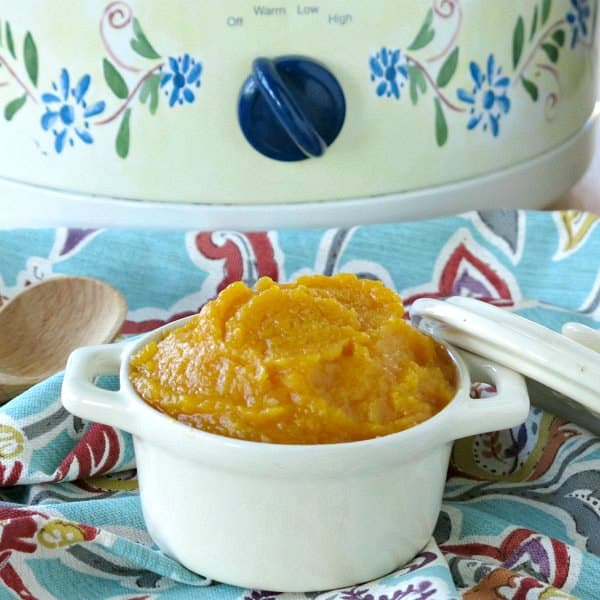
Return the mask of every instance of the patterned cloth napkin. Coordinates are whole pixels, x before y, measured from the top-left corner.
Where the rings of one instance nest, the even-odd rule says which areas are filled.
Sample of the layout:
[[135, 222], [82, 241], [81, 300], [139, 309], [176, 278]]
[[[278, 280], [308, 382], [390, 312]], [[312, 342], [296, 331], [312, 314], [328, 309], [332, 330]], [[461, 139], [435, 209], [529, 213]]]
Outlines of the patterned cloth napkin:
[[[599, 430], [588, 414], [575, 424], [534, 407], [522, 426], [456, 441], [441, 512], [432, 542], [409, 564], [378, 580], [347, 589], [309, 594], [290, 594], [234, 588], [193, 574], [159, 551], [145, 531], [138, 498], [134, 455], [129, 435], [107, 426], [85, 422], [65, 412], [60, 402], [60, 373], [0, 408], [0, 577], [2, 598], [77, 599], [89, 598], [172, 599], [181, 598], [271, 600], [278, 596], [317, 597], [327, 600], [395, 600], [600, 598], [600, 440], [588, 430]], [[36, 280], [63, 274], [97, 276], [121, 290], [130, 303], [123, 337], [147, 331], [173, 319], [194, 312], [231, 281], [243, 280], [251, 285], [260, 275], [287, 282], [302, 273], [351, 272], [380, 279], [401, 294], [407, 306], [421, 296], [469, 295], [516, 309], [520, 314], [558, 330], [566, 321], [577, 321], [598, 329], [600, 316], [600, 217], [580, 212], [537, 213], [499, 210], [473, 213], [436, 220], [348, 229], [256, 232], [163, 232], [136, 230], [0, 230], [0, 304]], [[110, 388], [117, 380], [108, 377], [103, 384]]]

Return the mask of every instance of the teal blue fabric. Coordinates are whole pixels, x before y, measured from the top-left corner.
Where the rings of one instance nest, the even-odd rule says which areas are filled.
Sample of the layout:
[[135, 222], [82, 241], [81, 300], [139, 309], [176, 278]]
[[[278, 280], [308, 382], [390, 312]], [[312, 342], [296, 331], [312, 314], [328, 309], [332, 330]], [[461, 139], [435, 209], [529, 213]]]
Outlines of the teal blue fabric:
[[[590, 430], [590, 421], [569, 422], [534, 405], [526, 422], [520, 427], [460, 440], [455, 445], [440, 518], [430, 544], [408, 565], [376, 581], [341, 590], [295, 595], [230, 587], [189, 571], [159, 550], [146, 531], [138, 497], [133, 446], [129, 435], [101, 424], [84, 422], [65, 411], [60, 402], [60, 372], [0, 408], [0, 587], [1, 598], [181, 598], [270, 600], [280, 595], [341, 600], [401, 600], [473, 598], [600, 598], [600, 441]], [[26, 286], [56, 275], [85, 275], [99, 278], [123, 291], [130, 308], [120, 338], [142, 333], [185, 314], [195, 313], [227, 284], [240, 279], [251, 285], [262, 275], [289, 282], [301, 274], [348, 272], [379, 279], [402, 295], [407, 307], [418, 297], [472, 296], [512, 310], [557, 331], [569, 320], [600, 328], [600, 220], [596, 215], [573, 212], [534, 212], [499, 210], [470, 213], [436, 220], [342, 229], [257, 232], [167, 232], [136, 230], [0, 230], [0, 299], [3, 304]]]

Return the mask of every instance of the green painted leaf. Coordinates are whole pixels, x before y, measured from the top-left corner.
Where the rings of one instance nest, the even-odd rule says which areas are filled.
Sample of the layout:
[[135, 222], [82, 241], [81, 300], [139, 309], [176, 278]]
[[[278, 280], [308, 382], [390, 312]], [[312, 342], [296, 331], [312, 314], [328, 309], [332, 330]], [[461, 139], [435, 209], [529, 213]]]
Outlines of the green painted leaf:
[[25, 93], [24, 95], [13, 100], [6, 105], [4, 111], [4, 118], [9, 122], [15, 115], [25, 104], [27, 99], [27, 95]]
[[559, 47], [563, 47], [565, 40], [565, 34], [564, 30], [560, 29], [558, 29], [553, 33], [552, 38]]
[[434, 98], [435, 110], [435, 127], [436, 139], [437, 145], [441, 147], [446, 143], [448, 136], [448, 129], [446, 119], [439, 98]]
[[409, 75], [409, 88], [411, 101], [413, 105], [417, 105], [419, 93], [424, 94], [427, 89], [427, 83], [423, 73], [419, 68], [413, 65], [408, 65], [407, 67]]
[[438, 74], [436, 82], [439, 87], [445, 87], [451, 80], [456, 70], [459, 56], [459, 48], [457, 45], [445, 60]]
[[148, 40], [142, 29], [138, 19], [134, 17], [133, 22], [133, 29], [135, 36], [130, 42], [131, 47], [136, 53], [145, 58], [152, 59], [160, 58], [160, 54], [156, 51]]
[[409, 50], [417, 50], [425, 47], [434, 39], [435, 31], [431, 27], [433, 20], [433, 13], [432, 9], [429, 9], [425, 19], [417, 35], [413, 41], [408, 47]]
[[161, 77], [159, 74], [153, 74], [145, 81], [140, 91], [140, 100], [144, 105], [148, 99], [150, 99], [149, 106], [150, 113], [154, 115], [158, 107], [159, 99], [159, 88]]
[[417, 87], [416, 83], [412, 80], [410, 80], [409, 88], [409, 92], [410, 98], [412, 104], [415, 105], [418, 103], [418, 94]]
[[559, 51], [558, 47], [553, 44], [549, 43], [544, 43], [541, 47], [544, 51], [552, 63], [557, 63], [559, 56]]
[[14, 41], [10, 25], [7, 21], [5, 24], [6, 44], [9, 51], [13, 58], [16, 58], [16, 54], [15, 50]]
[[513, 62], [513, 68], [517, 69], [516, 68], [519, 63], [522, 53], [524, 42], [524, 22], [522, 17], [520, 16], [517, 21], [513, 34], [512, 56]]
[[418, 73], [417, 77], [417, 81], [418, 89], [419, 89], [421, 93], [425, 93], [427, 89], [427, 81], [424, 74], [421, 70], [417, 68]]
[[24, 41], [24, 58], [26, 70], [33, 85], [37, 87], [38, 75], [38, 54], [36, 45], [30, 32], [27, 32]]
[[0, 47], [2, 47], [3, 39], [2, 26], [2, 22], [0, 19]]
[[541, 21], [542, 25], [546, 23], [549, 17], [551, 10], [552, 4], [552, 0], [543, 0], [542, 3], [542, 8]]
[[533, 38], [537, 30], [538, 20], [538, 16], [539, 12], [538, 10], [538, 6], [536, 5], [534, 9], [534, 11], [532, 19], [531, 28], [529, 38], [530, 42]]
[[130, 143], [130, 122], [131, 108], [128, 108], [125, 112], [119, 128], [116, 140], [116, 152], [120, 158], [124, 159], [128, 156]]
[[103, 60], [103, 70], [105, 79], [108, 85], [117, 98], [126, 99], [128, 96], [129, 91], [126, 83], [122, 76], [112, 63], [105, 58]]
[[537, 102], [539, 95], [538, 88], [536, 84], [529, 80], [524, 77], [520, 77], [524, 88], [534, 102]]

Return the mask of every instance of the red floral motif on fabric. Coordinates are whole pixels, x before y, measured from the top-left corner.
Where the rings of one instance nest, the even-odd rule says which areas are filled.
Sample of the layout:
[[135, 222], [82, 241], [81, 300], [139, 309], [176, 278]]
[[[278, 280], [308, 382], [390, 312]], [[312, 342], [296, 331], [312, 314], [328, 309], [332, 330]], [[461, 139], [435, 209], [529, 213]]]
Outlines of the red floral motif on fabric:
[[0, 524], [1, 529], [0, 538], [0, 551], [16, 551], [26, 553], [33, 553], [36, 549], [37, 545], [32, 539], [38, 529], [38, 523], [30, 516], [22, 516], [18, 517], [14, 517], [4, 520]]
[[4, 556], [0, 555], [0, 580], [5, 584], [7, 588], [15, 592], [17, 597], [26, 600], [39, 600], [26, 586], [24, 582], [17, 572], [8, 561], [12, 553], [8, 552]]
[[14, 551], [25, 553], [34, 553], [37, 547], [34, 537], [38, 530], [38, 525], [33, 516], [42, 514], [24, 509], [9, 508], [0, 508], [0, 580], [20, 597], [30, 600], [35, 600], [35, 596], [30, 592], [19, 575], [9, 561]]
[[16, 461], [9, 466], [0, 462], [0, 486], [4, 487], [8, 487], [16, 485], [18, 483], [23, 470], [23, 465], [20, 461]]
[[[26, 586], [23, 580], [15, 568], [9, 561], [15, 552], [33, 554], [38, 550], [38, 536], [48, 522], [49, 517], [41, 512], [9, 507], [0, 509], [0, 581], [4, 583], [7, 588], [15, 592], [19, 598], [33, 600], [37, 598]], [[81, 540], [88, 541], [95, 539], [98, 534], [98, 529], [91, 526], [73, 523], [72, 525], [81, 535]], [[62, 525], [70, 522], [60, 521]]]
[[467, 295], [502, 306], [512, 306], [514, 302], [510, 287], [500, 274], [487, 262], [477, 257], [469, 249], [465, 243], [460, 243], [452, 252], [442, 269], [437, 282], [432, 282], [431, 289], [405, 296], [404, 305], [409, 306], [418, 299], [423, 297], [438, 298], [444, 298], [456, 295]]
[[92, 476], [108, 472], [117, 465], [121, 452], [121, 442], [118, 434], [114, 428], [97, 423], [92, 423], [79, 442], [60, 464], [55, 473], [54, 481], [82, 479]]
[[[517, 528], [507, 535], [498, 547], [492, 545], [480, 543], [471, 543], [448, 545], [441, 546], [442, 551], [460, 556], [474, 557], [483, 556], [491, 558], [497, 561], [504, 567], [518, 573], [520, 562], [525, 561], [535, 564], [548, 583], [560, 589], [567, 582], [570, 565], [570, 557], [567, 545], [554, 539], [544, 538], [535, 532], [524, 528]], [[527, 577], [521, 582], [521, 586], [527, 587], [528, 580], [539, 585], [539, 581], [534, 578]]]
[[279, 268], [275, 257], [274, 248], [266, 232], [251, 232], [233, 235], [220, 244], [215, 241], [214, 233], [205, 232], [199, 234], [196, 238], [196, 247], [203, 256], [212, 260], [224, 260], [223, 273], [223, 278], [217, 287], [217, 293], [233, 282], [246, 279], [249, 275], [244, 263], [250, 261], [255, 269], [257, 277], [267, 276], [277, 282], [279, 275]]
[[[252, 286], [257, 278], [267, 276], [278, 282], [280, 272], [273, 244], [267, 232], [249, 232], [245, 233], [231, 232], [202, 232], [195, 237], [195, 245], [201, 256], [211, 262], [221, 261], [223, 265], [221, 275], [214, 291], [214, 296], [230, 284], [236, 281], [243, 281]], [[125, 335], [134, 335], [148, 332], [174, 321], [196, 314], [202, 308], [198, 305], [197, 309], [174, 314], [167, 319], [148, 319], [137, 322], [129, 320], [125, 322], [121, 331]]]

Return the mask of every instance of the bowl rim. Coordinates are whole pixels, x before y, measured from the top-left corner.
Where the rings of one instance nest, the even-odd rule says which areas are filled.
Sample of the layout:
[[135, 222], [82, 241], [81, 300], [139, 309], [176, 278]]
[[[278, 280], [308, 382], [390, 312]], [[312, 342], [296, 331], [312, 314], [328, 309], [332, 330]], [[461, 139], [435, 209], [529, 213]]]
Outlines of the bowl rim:
[[[72, 353], [67, 364], [62, 387], [62, 403], [67, 410], [85, 419], [102, 423], [132, 434], [135, 452], [171, 454], [193, 469], [203, 464], [206, 468], [224, 470], [248, 476], [283, 477], [337, 478], [359, 472], [374, 474], [401, 467], [411, 460], [434, 454], [441, 460], [448, 459], [452, 442], [459, 438], [518, 425], [524, 421], [529, 411], [529, 400], [524, 379], [521, 375], [492, 361], [458, 349], [440, 339], [457, 368], [457, 393], [441, 411], [419, 424], [399, 432], [358, 441], [318, 444], [280, 444], [237, 439], [201, 430], [161, 412], [143, 400], [134, 389], [129, 379], [130, 356], [144, 344], [196, 317], [192, 315], [175, 321], [133, 339], [121, 343], [79, 348]], [[472, 380], [493, 382], [498, 392], [493, 396], [479, 399], [470, 397]], [[99, 375], [119, 373], [120, 388], [116, 391], [99, 388], [95, 382]]]
[[[130, 341], [125, 343], [121, 354], [120, 379], [120, 387], [132, 400], [136, 409], [164, 422], [187, 436], [192, 436], [210, 443], [217, 443], [244, 451], [255, 449], [262, 451], [294, 452], [299, 451], [311, 453], [322, 452], [323, 447], [333, 451], [343, 451], [349, 448], [358, 449], [373, 446], [385, 446], [418, 437], [427, 436], [434, 433], [447, 421], [447, 416], [464, 400], [470, 396], [470, 377], [468, 369], [463, 358], [458, 350], [443, 340], [424, 332], [420, 332], [434, 339], [446, 349], [455, 368], [457, 377], [456, 392], [446, 406], [432, 416], [418, 424], [400, 431], [356, 441], [310, 444], [262, 442], [231, 437], [206, 431], [183, 422], [149, 404], [140, 396], [131, 383], [130, 376], [131, 356], [147, 343], [160, 337], [166, 332], [177, 328], [197, 317], [197, 313], [175, 320]], [[136, 437], [145, 438], [144, 434]]]

